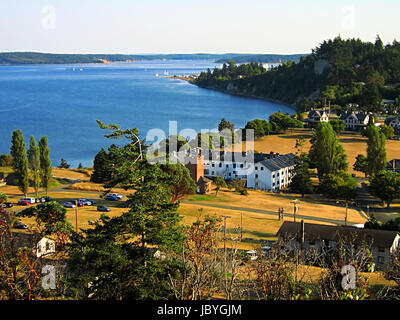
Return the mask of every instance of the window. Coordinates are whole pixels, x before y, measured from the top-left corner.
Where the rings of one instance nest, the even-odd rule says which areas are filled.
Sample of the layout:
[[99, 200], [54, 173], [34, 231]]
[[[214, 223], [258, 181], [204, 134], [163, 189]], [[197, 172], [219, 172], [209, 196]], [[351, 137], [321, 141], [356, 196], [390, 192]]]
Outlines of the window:
[[240, 168], [243, 168], [243, 164], [242, 165], [241, 163]]
[[236, 168], [236, 164], [233, 164], [233, 168]]
[[212, 175], [215, 175], [215, 173], [216, 172], [212, 171]]
[[378, 263], [380, 264], [384, 264], [385, 258], [382, 256], [378, 256]]
[[275, 174], [273, 174], [272, 176], [273, 180], [275, 178]]
[[258, 174], [257, 175], [256, 173], [255, 178], [258, 178]]
[[229, 165], [227, 163], [226, 168], [229, 168]]
[[231, 173], [229, 171], [229, 176], [231, 176]]
[[215, 167], [215, 165], [216, 164], [212, 163], [212, 167]]
[[205, 169], [204, 172], [205, 175], [208, 175], [209, 174], [209, 170], [207, 169]]
[[261, 171], [265, 170], [264, 169], [264, 167], [261, 167]]
[[223, 167], [222, 166], [222, 163], [219, 163], [219, 168]]
[[255, 170], [258, 170], [258, 167], [256, 165]]
[[382, 252], [381, 253], [385, 252], [385, 248], [379, 247], [378, 250], [378, 252]]

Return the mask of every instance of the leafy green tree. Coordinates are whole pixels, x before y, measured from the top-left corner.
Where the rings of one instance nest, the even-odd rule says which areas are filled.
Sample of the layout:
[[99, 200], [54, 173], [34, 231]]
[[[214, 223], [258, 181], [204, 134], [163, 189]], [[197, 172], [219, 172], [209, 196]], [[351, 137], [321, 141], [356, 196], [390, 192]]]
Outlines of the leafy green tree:
[[73, 232], [71, 224], [67, 221], [66, 216], [66, 209], [62, 205], [55, 201], [49, 201], [51, 202], [42, 203], [34, 207], [30, 207], [21, 211], [19, 216], [25, 217], [34, 218], [39, 229], [41, 234], [45, 236], [51, 235], [55, 234], [59, 230], [61, 225], [69, 225], [69, 233]]
[[11, 155], [13, 158], [13, 167], [17, 182], [18, 187], [21, 192], [26, 196], [28, 192], [29, 185], [28, 164], [24, 140], [21, 130], [18, 129], [13, 132], [12, 137]]
[[328, 122], [331, 124], [331, 125], [336, 134], [338, 135], [346, 129], [346, 125], [344, 120], [338, 119], [333, 119]]
[[324, 195], [330, 198], [343, 200], [348, 201], [355, 199], [357, 195], [356, 192], [356, 182], [354, 178], [350, 175], [346, 173], [341, 173], [337, 174], [329, 174], [325, 175], [320, 184], [320, 189]]
[[161, 165], [162, 170], [170, 175], [172, 180], [170, 186], [172, 198], [172, 201], [175, 202], [181, 199], [188, 194], [192, 194], [196, 192], [196, 185], [195, 181], [191, 178], [189, 170], [185, 166], [178, 162], [177, 164], [169, 164]]
[[371, 177], [370, 182], [370, 188], [371, 192], [384, 202], [386, 203], [388, 209], [389, 208], [393, 200], [400, 197], [400, 173], [390, 171], [382, 170], [375, 175]]
[[35, 189], [36, 197], [38, 196], [38, 192], [40, 187], [40, 153], [39, 148], [36, 144], [35, 138], [32, 135], [30, 138], [29, 148], [27, 153], [28, 161], [28, 166], [32, 173], [32, 178], [34, 189]]
[[379, 132], [378, 128], [374, 125], [369, 125], [366, 130], [366, 136], [368, 137], [367, 146], [368, 172], [367, 170], [368, 176], [373, 176], [378, 172], [385, 169], [387, 164], [386, 142], [386, 138], [383, 133]]
[[290, 128], [301, 128], [304, 126], [302, 122], [298, 120], [294, 119], [288, 115], [280, 112], [276, 112], [276, 113], [271, 114], [269, 118], [269, 122], [272, 126], [272, 130], [276, 132], [281, 132], [286, 130]]
[[1, 155], [0, 156], [0, 167], [8, 167], [12, 166], [12, 156], [8, 154], [3, 154]]
[[222, 118], [218, 126], [218, 131], [220, 132], [226, 129], [231, 130], [229, 131], [234, 131], [235, 126], [234, 125], [233, 123], [228, 121], [224, 118]]
[[1, 205], [6, 202], [8, 201], [8, 199], [7, 195], [0, 191], [0, 208], [1, 210]]
[[69, 169], [70, 167], [70, 166], [65, 159], [61, 158], [59, 168], [64, 169]]
[[353, 168], [356, 171], [361, 172], [365, 174], [365, 176], [367, 176], [368, 170], [368, 160], [366, 156], [362, 154], [359, 154], [356, 158], [356, 162], [354, 163]]
[[292, 171], [292, 181], [289, 187], [291, 192], [296, 193], [300, 193], [304, 199], [305, 194], [310, 194], [314, 192], [314, 188], [312, 183], [311, 176], [309, 170], [309, 163], [308, 156], [304, 153], [299, 156], [297, 156], [294, 168]]
[[384, 134], [387, 140], [391, 138], [395, 135], [395, 131], [393, 127], [385, 124], [383, 124], [380, 128], [380, 132]]
[[329, 123], [320, 123], [314, 133], [310, 143], [312, 143], [309, 154], [310, 161], [313, 167], [317, 168], [320, 182], [325, 174], [338, 174], [342, 172], [346, 172], [348, 167], [347, 156], [332, 127]]
[[251, 121], [250, 121], [246, 124], [245, 129], [254, 130], [254, 137], [257, 138], [262, 137], [271, 133], [272, 132], [272, 128], [271, 124], [267, 121], [263, 119], [255, 119]]
[[50, 187], [51, 182], [52, 178], [52, 170], [50, 156], [50, 150], [48, 144], [48, 140], [46, 136], [45, 136], [40, 139], [38, 146], [39, 144], [40, 160], [40, 173], [42, 185], [46, 192], [47, 194]]
[[79, 169], [83, 169], [83, 166], [81, 162], [79, 163], [77, 168]]
[[216, 176], [214, 180], [214, 183], [216, 187], [215, 189], [216, 191], [216, 196], [217, 196], [220, 189], [222, 188], [226, 188], [227, 186], [227, 185], [224, 179], [220, 176]]

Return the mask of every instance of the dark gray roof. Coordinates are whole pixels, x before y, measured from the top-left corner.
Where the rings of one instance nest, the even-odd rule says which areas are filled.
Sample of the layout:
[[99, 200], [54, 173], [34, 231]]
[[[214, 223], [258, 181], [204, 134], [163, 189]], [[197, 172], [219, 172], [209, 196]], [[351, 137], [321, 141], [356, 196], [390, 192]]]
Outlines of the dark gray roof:
[[[398, 232], [394, 231], [368, 229], [344, 226], [338, 226], [304, 223], [304, 237], [306, 241], [325, 240], [335, 241], [337, 242], [341, 239], [351, 239], [358, 243], [363, 243], [370, 244], [374, 247], [389, 248], [392, 246]], [[300, 237], [301, 223], [297, 222], [285, 221], [276, 235], [283, 238], [288, 237]]]
[[257, 163], [262, 161], [268, 159], [276, 157], [280, 157], [279, 153], [274, 154], [273, 152], [269, 153], [270, 154], [260, 153], [241, 152], [219, 151], [212, 151], [210, 152], [209, 153], [209, 158], [204, 160], [215, 161], [219, 161], [223, 162], [225, 161], [236, 162], [240, 163], [244, 160], [250, 161], [254, 161], [254, 163]]
[[262, 166], [263, 165], [269, 170], [273, 172], [278, 170], [293, 166], [295, 165], [295, 156], [291, 153], [292, 154], [281, 155], [268, 159], [261, 161]]
[[359, 122], [364, 122], [368, 114], [362, 113], [352, 111], [348, 111], [343, 113], [342, 113], [340, 117], [340, 120], [345, 120], [349, 118], [350, 116], [354, 116]]

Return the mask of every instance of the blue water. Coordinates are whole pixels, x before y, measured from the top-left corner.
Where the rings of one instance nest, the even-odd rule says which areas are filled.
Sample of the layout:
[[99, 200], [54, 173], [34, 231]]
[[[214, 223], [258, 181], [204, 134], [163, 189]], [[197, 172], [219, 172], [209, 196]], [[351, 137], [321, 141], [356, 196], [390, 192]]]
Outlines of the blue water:
[[171, 75], [179, 75], [196, 74], [203, 70], [217, 66], [211, 61], [152, 61], [102, 65], [84, 65], [80, 66], [58, 65], [0, 66], [0, 154], [9, 153], [12, 130], [21, 129], [28, 146], [30, 134], [38, 141], [43, 135], [48, 137], [53, 165], [58, 165], [62, 157], [74, 168], [80, 162], [85, 166], [91, 166], [95, 155], [101, 148], [109, 146], [113, 141], [104, 138], [105, 131], [99, 129], [95, 120], [99, 119], [105, 123], [115, 123], [124, 128], [138, 127], [143, 138], [151, 128], [161, 128], [168, 136], [169, 121], [178, 121], [178, 131], [189, 128], [198, 132], [202, 129], [214, 129], [223, 117], [235, 124], [237, 128], [242, 127], [250, 120], [257, 118], [266, 118], [275, 111], [294, 112], [290, 107], [255, 99], [237, 97], [210, 90], [199, 88], [181, 80], [165, 78], [164, 74], [165, 70]]

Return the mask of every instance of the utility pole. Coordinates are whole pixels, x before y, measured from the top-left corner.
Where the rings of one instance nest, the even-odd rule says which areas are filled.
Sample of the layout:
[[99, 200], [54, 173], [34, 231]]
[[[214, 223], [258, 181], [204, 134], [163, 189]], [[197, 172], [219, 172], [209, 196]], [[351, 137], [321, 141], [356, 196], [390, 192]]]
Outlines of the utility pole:
[[295, 200], [290, 203], [293, 203], [294, 207], [293, 215], [294, 219], [294, 222], [296, 222], [296, 215], [298, 211], [297, 201], [298, 201], [296, 198]]
[[240, 239], [242, 242], [243, 234], [243, 213], [241, 213], [241, 219], [240, 234]]
[[78, 233], [78, 202], [79, 201], [75, 200], [76, 210], [75, 218], [76, 226], [76, 233]]
[[347, 226], [348, 214], [348, 201], [346, 201], [346, 206], [345, 221], [345, 226]]
[[226, 260], [227, 256], [226, 243], [226, 219], [228, 218], [232, 218], [229, 216], [222, 216], [224, 219], [224, 269], [225, 285], [227, 284], [227, 265]]

